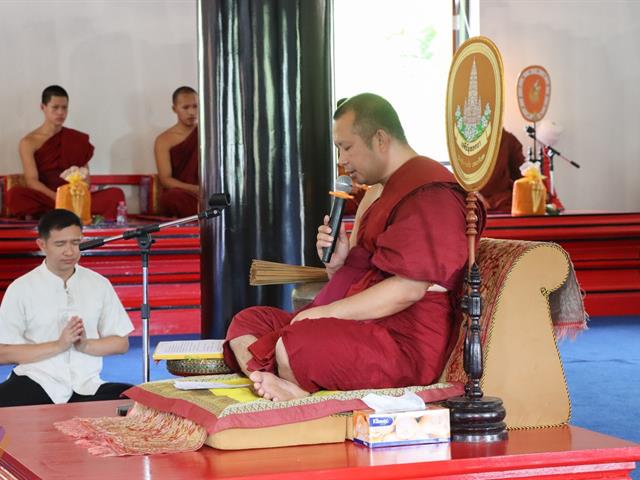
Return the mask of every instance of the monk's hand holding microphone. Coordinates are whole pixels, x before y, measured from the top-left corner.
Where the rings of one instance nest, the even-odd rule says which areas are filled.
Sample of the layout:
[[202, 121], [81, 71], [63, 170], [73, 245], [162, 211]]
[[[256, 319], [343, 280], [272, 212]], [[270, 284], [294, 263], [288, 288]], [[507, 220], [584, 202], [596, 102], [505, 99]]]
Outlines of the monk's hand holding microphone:
[[329, 193], [333, 196], [331, 212], [329, 216], [325, 215], [323, 225], [319, 226], [316, 245], [319, 256], [324, 263], [330, 278], [344, 263], [349, 251], [349, 243], [344, 225], [342, 225], [342, 219], [346, 201], [351, 198], [352, 184], [351, 177], [344, 175], [337, 178], [335, 185], [335, 191]]
[[[351, 178], [345, 175], [337, 178], [334, 191], [329, 193], [334, 197], [330, 215], [325, 215], [323, 225], [319, 226], [316, 245], [318, 254], [324, 263], [329, 277], [342, 267], [349, 252], [349, 243], [344, 225], [342, 225], [342, 218], [344, 211], [344, 204], [351, 196], [352, 185]], [[330, 317], [334, 315], [330, 310], [331, 304], [309, 308], [301, 311], [292, 319], [291, 324], [304, 320]]]

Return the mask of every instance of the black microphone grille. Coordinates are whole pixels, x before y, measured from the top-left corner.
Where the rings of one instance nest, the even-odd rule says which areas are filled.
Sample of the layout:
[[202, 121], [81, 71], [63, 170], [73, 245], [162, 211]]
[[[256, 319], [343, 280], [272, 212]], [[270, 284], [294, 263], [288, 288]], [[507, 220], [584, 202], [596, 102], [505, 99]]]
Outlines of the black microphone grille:
[[336, 179], [335, 186], [335, 190], [340, 192], [351, 193], [352, 189], [352, 181], [350, 176], [346, 175], [341, 175]]
[[228, 193], [216, 193], [211, 195], [208, 201], [208, 205], [211, 207], [224, 208], [230, 206], [230, 197]]

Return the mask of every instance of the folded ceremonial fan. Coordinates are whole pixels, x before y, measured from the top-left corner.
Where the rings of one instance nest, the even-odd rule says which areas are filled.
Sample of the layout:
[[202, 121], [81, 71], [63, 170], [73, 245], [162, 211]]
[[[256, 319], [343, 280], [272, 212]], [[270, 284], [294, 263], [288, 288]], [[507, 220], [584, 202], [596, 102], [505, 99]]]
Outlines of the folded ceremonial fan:
[[250, 270], [250, 285], [255, 286], [294, 283], [302, 283], [326, 281], [328, 278], [324, 268], [292, 265], [253, 259]]

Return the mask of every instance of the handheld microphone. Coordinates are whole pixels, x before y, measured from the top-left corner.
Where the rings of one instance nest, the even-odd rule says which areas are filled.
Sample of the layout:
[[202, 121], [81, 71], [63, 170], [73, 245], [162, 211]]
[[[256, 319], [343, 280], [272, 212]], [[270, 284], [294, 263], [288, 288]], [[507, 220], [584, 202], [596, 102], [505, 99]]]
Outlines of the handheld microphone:
[[[344, 212], [345, 198], [335, 195], [333, 201], [330, 216], [329, 224], [333, 238], [331, 246], [323, 248], [322, 261], [327, 264], [330, 260], [336, 245], [340, 230], [340, 226]], [[352, 190], [352, 181], [350, 177], [346, 175], [342, 175], [337, 178], [335, 184], [335, 191], [350, 194]]]

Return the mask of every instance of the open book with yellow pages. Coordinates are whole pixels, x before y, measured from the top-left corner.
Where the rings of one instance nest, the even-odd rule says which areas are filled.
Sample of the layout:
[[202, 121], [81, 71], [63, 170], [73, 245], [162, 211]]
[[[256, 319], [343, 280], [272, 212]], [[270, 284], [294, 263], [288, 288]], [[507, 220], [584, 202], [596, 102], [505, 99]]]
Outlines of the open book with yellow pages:
[[164, 360], [206, 359], [210, 359], [223, 358], [222, 347], [224, 340], [216, 339], [209, 339], [205, 340], [162, 341], [158, 343], [152, 357], [155, 361]]

